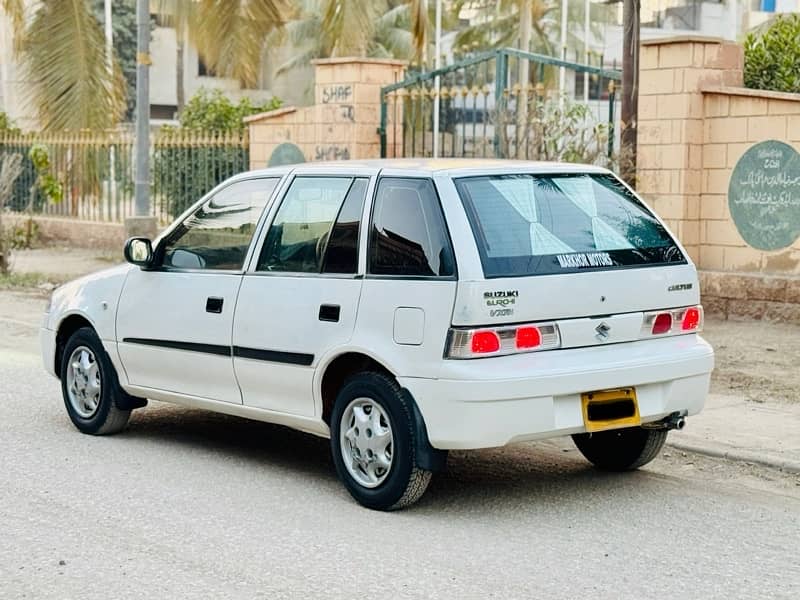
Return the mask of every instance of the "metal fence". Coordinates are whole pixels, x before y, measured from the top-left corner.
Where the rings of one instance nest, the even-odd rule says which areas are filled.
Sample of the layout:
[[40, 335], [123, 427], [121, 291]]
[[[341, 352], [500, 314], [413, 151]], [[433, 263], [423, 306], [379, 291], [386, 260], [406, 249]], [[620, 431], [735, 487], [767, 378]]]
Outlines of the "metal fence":
[[[544, 55], [507, 48], [477, 54], [436, 70], [411, 75], [403, 81], [381, 88], [381, 157], [407, 157], [432, 156], [435, 142], [438, 146], [438, 155], [446, 157], [493, 157], [531, 159], [558, 159], [575, 143], [569, 137], [582, 136], [585, 147], [607, 158], [613, 155], [619, 137], [617, 85], [622, 72], [558, 59]], [[558, 92], [561, 68], [565, 71], [563, 93]], [[437, 96], [439, 128], [436, 135], [434, 122]], [[555, 146], [552, 137], [560, 137]], [[563, 127], [567, 120], [571, 127]]]
[[[22, 172], [15, 183], [6, 207], [13, 211], [56, 216], [65, 216], [97, 221], [120, 222], [134, 214], [134, 190], [135, 158], [133, 134], [127, 131], [81, 131], [57, 133], [0, 133], [0, 161], [7, 154], [19, 153], [23, 157]], [[224, 179], [249, 168], [249, 148], [247, 132], [219, 134], [198, 130], [163, 128], [151, 135], [151, 212], [164, 225]], [[41, 183], [42, 172], [37, 170], [31, 157], [31, 150], [34, 146], [45, 149], [50, 165], [48, 170], [61, 188], [61, 200], [47, 195]]]

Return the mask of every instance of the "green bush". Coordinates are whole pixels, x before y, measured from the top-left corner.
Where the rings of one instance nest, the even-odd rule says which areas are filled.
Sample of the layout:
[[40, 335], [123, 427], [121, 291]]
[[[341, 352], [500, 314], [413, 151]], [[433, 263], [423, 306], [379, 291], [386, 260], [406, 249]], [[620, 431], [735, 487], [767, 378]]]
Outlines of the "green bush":
[[[154, 154], [154, 176], [156, 201], [167, 203], [160, 212], [174, 218], [218, 184], [231, 176], [249, 168], [249, 149], [238, 141], [244, 133], [245, 127], [243, 120], [246, 116], [279, 108], [282, 102], [276, 98], [260, 104], [254, 104], [249, 98], [242, 98], [236, 105], [219, 90], [201, 90], [189, 100], [180, 115], [180, 128], [162, 128], [162, 143], [157, 143]], [[209, 143], [208, 138], [219, 136], [219, 142]], [[203, 143], [196, 143], [201, 137], [206, 139]]]
[[241, 98], [236, 105], [218, 89], [210, 91], [201, 89], [189, 100], [179, 116], [181, 126], [185, 128], [197, 129], [217, 133], [242, 132], [245, 127], [243, 118], [256, 113], [265, 112], [279, 108], [283, 102], [276, 97], [260, 104], [255, 104], [247, 97]]
[[800, 31], [800, 15], [779, 16], [763, 32], [747, 34], [744, 46], [744, 83], [747, 88], [787, 92], [800, 93]]

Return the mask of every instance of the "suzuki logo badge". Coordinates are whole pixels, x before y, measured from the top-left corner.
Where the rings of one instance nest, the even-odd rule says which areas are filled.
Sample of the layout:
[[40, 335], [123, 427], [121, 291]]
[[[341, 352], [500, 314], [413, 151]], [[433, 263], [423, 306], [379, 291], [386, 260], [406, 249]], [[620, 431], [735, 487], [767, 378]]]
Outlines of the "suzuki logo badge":
[[610, 337], [610, 332], [611, 328], [606, 322], [602, 322], [595, 328], [596, 334], [595, 338], [599, 341], [603, 342], [607, 341]]

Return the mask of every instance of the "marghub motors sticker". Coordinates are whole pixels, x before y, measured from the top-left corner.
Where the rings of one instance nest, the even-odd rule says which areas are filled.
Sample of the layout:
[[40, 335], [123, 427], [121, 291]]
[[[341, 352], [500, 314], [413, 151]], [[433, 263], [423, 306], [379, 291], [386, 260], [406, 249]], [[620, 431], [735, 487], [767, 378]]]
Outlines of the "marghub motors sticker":
[[489, 312], [489, 317], [502, 317], [514, 315], [514, 306], [519, 296], [519, 290], [508, 290], [506, 291], [494, 291], [484, 292], [484, 300]]

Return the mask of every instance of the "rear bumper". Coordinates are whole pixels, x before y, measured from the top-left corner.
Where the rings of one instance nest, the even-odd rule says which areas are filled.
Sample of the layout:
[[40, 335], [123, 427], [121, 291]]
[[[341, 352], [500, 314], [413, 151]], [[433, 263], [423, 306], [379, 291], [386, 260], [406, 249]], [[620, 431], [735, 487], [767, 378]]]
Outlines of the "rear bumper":
[[642, 423], [653, 422], [679, 410], [693, 416], [703, 408], [714, 364], [713, 349], [696, 334], [606, 346], [565, 350], [465, 361], [445, 361], [442, 378], [434, 379], [400, 377], [399, 381], [415, 398], [425, 422], [431, 444], [438, 449], [470, 449], [501, 446], [514, 442], [585, 432], [580, 393], [629, 386], [635, 386]]

